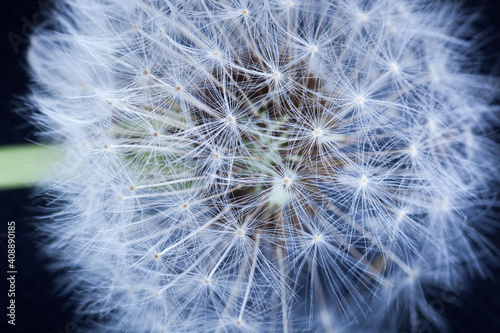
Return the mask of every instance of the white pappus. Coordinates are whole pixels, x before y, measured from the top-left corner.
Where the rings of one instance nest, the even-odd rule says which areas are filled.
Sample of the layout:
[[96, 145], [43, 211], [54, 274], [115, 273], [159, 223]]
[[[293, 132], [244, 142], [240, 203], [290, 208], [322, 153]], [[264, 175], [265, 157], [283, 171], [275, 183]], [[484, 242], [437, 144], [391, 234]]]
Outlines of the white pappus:
[[443, 330], [445, 325], [426, 299], [426, 288], [453, 289], [471, 274], [484, 272], [495, 251], [483, 235], [494, 196], [492, 185], [498, 180], [498, 147], [486, 135], [497, 122], [494, 80], [481, 74], [474, 58], [478, 42], [471, 27], [472, 19], [453, 4], [418, 0], [261, 0], [60, 0], [50, 28], [40, 29], [32, 38], [28, 58], [34, 83], [29, 100], [36, 110], [31, 117], [45, 137], [60, 144], [67, 157], [57, 165], [55, 175], [44, 183], [58, 211], [39, 229], [46, 237], [45, 251], [58, 261], [55, 267], [69, 271], [61, 283], [77, 297], [80, 312], [98, 315], [93, 329], [100, 332], [393, 332], [408, 323], [416, 333], [418, 317]]

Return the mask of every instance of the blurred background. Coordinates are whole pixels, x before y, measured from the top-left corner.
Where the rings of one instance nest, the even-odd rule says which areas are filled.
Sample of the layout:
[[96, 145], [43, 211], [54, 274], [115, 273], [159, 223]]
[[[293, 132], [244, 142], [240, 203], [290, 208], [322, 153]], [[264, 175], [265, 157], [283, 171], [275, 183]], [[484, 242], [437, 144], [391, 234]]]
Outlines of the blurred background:
[[[73, 318], [73, 309], [67, 296], [59, 296], [54, 288], [55, 275], [46, 270], [47, 261], [40, 256], [36, 246], [37, 238], [34, 232], [35, 218], [42, 212], [37, 208], [44, 205], [43, 201], [34, 197], [31, 189], [0, 191], [0, 286], [1, 301], [0, 332], [77, 333], [85, 333], [85, 318]], [[26, 143], [30, 140], [36, 140], [35, 129], [13, 111], [23, 105], [19, 98], [27, 93], [29, 81], [26, 70], [25, 52], [28, 46], [28, 39], [33, 27], [45, 20], [44, 10], [49, 7], [53, 0], [0, 0], [0, 56], [0, 146], [12, 144]], [[429, 298], [436, 310], [442, 311], [448, 322], [452, 333], [496, 333], [500, 332], [500, 268], [493, 269], [491, 278], [487, 280], [476, 279], [456, 292], [438, 292]], [[489, 73], [492, 69], [500, 76], [500, 0], [472, 0], [460, 2], [467, 8], [483, 10], [483, 20], [478, 23], [479, 28], [488, 28], [489, 34], [482, 51], [484, 55], [484, 70]], [[8, 325], [6, 316], [8, 303], [7, 292], [7, 221], [16, 221], [16, 265], [18, 270], [16, 284], [16, 327]], [[419, 333], [438, 332], [422, 323]], [[495, 244], [500, 247], [500, 231], [490, 237]]]

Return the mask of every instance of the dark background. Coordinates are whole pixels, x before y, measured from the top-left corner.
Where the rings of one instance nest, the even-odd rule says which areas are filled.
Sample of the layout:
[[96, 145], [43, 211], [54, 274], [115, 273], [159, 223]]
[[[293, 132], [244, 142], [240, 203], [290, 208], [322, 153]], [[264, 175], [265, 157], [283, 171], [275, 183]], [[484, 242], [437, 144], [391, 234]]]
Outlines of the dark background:
[[[31, 189], [20, 190], [0, 191], [0, 292], [1, 296], [0, 332], [77, 333], [85, 333], [84, 320], [73, 319], [71, 304], [66, 297], [57, 295], [54, 291], [54, 275], [45, 269], [47, 263], [40, 255], [35, 245], [36, 237], [34, 230], [33, 217], [40, 214], [36, 207], [44, 202], [34, 200]], [[23, 104], [16, 97], [23, 96], [27, 91], [28, 79], [25, 68], [25, 53], [29, 34], [32, 30], [32, 25], [43, 22], [44, 18], [39, 9], [51, 4], [51, 0], [0, 0], [0, 15], [1, 19], [0, 40], [0, 145], [22, 143], [34, 138], [35, 131], [27, 122], [12, 111]], [[432, 302], [436, 309], [441, 309], [450, 326], [450, 332], [465, 333], [477, 332], [488, 333], [500, 333], [500, 268], [492, 270], [492, 279], [486, 280], [476, 279], [469, 285], [454, 293], [438, 294]], [[464, 1], [467, 8], [478, 8], [483, 10], [483, 20], [478, 24], [489, 29], [491, 38], [483, 48], [485, 71], [490, 71], [493, 67], [498, 77], [500, 64], [500, 0], [485, 0], [481, 1]], [[12, 220], [16, 221], [16, 264], [18, 271], [16, 283], [16, 327], [7, 325], [7, 285], [6, 280], [7, 262], [7, 222]], [[500, 247], [500, 232], [490, 238]], [[433, 330], [422, 330], [422, 332], [430, 332]]]

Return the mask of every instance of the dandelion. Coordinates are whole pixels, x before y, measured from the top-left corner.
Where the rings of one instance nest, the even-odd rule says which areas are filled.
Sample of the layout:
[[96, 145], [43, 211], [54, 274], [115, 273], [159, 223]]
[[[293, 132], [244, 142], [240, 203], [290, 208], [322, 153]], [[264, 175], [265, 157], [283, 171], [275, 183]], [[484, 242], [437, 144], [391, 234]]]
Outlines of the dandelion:
[[480, 75], [470, 56], [476, 44], [470, 24], [456, 6], [422, 1], [380, 0], [253, 1], [243, 0], [86, 0], [61, 0], [52, 23], [56, 30], [40, 30], [32, 39], [29, 60], [35, 82], [30, 100], [37, 110], [32, 119], [48, 138], [59, 143], [66, 154], [46, 189], [60, 209], [40, 230], [48, 237], [46, 251], [58, 260], [57, 267], [68, 270], [64, 283], [67, 289], [77, 291], [81, 313], [99, 315], [94, 328], [100, 332], [392, 332], [417, 315], [439, 326], [442, 321], [424, 296], [426, 288], [454, 288], [473, 272], [483, 273], [494, 252], [480, 233], [494, 197], [491, 185], [498, 180], [496, 147], [485, 135], [496, 120], [492, 103], [496, 92], [492, 80]]

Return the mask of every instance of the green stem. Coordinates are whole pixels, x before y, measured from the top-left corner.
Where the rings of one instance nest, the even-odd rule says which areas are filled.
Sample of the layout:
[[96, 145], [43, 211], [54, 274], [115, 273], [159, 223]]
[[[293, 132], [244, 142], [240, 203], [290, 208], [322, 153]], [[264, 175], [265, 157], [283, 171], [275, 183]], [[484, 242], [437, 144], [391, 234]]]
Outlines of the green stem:
[[22, 144], [18, 145], [6, 146], [0, 147], [0, 190], [22, 188], [35, 186], [47, 176], [53, 163], [59, 160], [63, 154], [59, 151], [52, 147], [33, 144]]

